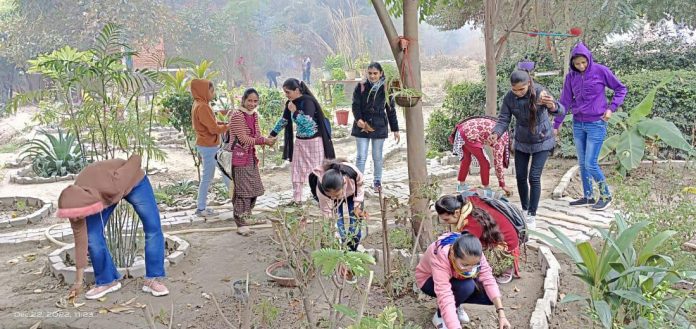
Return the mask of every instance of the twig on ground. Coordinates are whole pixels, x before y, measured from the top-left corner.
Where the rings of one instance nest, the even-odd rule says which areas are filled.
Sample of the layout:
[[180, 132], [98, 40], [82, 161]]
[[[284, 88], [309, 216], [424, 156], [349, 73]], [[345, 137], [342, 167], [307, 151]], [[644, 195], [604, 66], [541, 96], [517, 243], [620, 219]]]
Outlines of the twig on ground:
[[219, 313], [222, 318], [229, 328], [234, 328], [234, 327], [230, 321], [226, 318], [220, 307], [214, 294], [212, 293], [210, 293], [210, 294]]

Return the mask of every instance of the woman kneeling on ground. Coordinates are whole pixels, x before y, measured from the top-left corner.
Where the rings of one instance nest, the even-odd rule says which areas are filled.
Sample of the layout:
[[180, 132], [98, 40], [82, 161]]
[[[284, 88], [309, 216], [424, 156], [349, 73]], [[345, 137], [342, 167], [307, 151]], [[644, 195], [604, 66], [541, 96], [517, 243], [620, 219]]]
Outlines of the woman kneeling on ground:
[[510, 328], [510, 324], [505, 315], [500, 292], [491, 268], [482, 252], [482, 245], [478, 238], [466, 232], [461, 234], [449, 232], [444, 234], [435, 242], [428, 247], [415, 270], [416, 281], [422, 292], [437, 299], [438, 309], [433, 318], [432, 322], [439, 329], [462, 329], [462, 323], [469, 323], [469, 317], [462, 307], [463, 304], [470, 304], [495, 305], [500, 329]]
[[476, 195], [465, 196], [459, 193], [458, 195], [445, 195], [436, 202], [435, 208], [440, 220], [452, 226], [454, 231], [459, 232], [467, 231], [479, 239], [494, 270], [494, 274], [497, 278], [498, 283], [509, 283], [514, 276], [519, 277], [519, 235], [511, 221], [501, 212], [487, 203]]

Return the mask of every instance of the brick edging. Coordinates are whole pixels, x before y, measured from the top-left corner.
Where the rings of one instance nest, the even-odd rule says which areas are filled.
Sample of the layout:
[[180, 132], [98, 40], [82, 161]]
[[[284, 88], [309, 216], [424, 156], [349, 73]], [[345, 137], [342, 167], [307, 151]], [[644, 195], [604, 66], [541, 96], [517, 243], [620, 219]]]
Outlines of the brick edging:
[[553, 311], [558, 303], [560, 280], [560, 265], [548, 246], [538, 246], [530, 245], [531, 248], [537, 248], [542, 270], [545, 274], [543, 287], [544, 293], [542, 298], [537, 299], [535, 308], [531, 316], [529, 326], [532, 329], [548, 329], [550, 321], [553, 315]]
[[16, 196], [17, 197], [0, 197], [0, 204], [4, 204], [6, 202], [14, 203], [18, 200], [24, 200], [27, 205], [36, 206], [40, 206], [42, 207], [28, 215], [16, 218], [10, 219], [6, 221], [0, 222], [3, 225], [8, 225], [11, 227], [17, 227], [37, 223], [46, 218], [49, 217], [53, 210], [53, 204], [49, 201], [40, 199], [40, 198]]

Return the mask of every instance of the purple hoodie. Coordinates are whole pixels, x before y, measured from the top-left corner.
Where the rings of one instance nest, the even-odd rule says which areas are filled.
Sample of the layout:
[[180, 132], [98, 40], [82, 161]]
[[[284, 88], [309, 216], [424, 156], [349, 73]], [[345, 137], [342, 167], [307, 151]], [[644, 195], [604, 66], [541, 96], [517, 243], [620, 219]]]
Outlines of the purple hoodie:
[[[570, 72], [566, 76], [559, 102], [567, 109], [566, 113], [572, 112], [574, 121], [583, 122], [594, 122], [599, 121], [607, 109], [611, 109], [614, 113], [622, 103], [627, 92], [627, 88], [618, 79], [609, 68], [600, 64], [593, 62], [592, 54], [588, 48], [580, 41], [574, 48], [571, 54]], [[588, 64], [585, 72], [581, 73], [572, 65], [572, 59], [577, 56], [583, 56], [587, 58]], [[553, 128], [558, 130], [566, 115], [559, 115], [555, 117]], [[606, 87], [614, 90], [614, 94], [611, 104], [608, 106], [605, 91]]]

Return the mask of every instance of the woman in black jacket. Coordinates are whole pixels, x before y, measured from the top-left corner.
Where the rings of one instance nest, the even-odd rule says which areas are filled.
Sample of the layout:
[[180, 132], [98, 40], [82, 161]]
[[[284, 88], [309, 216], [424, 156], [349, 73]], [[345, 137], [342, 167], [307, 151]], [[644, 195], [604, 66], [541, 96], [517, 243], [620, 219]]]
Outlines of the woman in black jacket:
[[[535, 218], [541, 192], [541, 173], [551, 151], [555, 146], [555, 140], [551, 121], [548, 114], [559, 115], [564, 113], [564, 109], [545, 89], [542, 85], [535, 84], [528, 71], [516, 70], [511, 75], [511, 90], [504, 96], [497, 122], [490, 139], [495, 140], [506, 132], [513, 116], [516, 120], [515, 132], [514, 157], [517, 185], [523, 210], [527, 211], [527, 224], [529, 228], [535, 229]], [[529, 164], [531, 158], [531, 169]]]
[[357, 150], [356, 165], [360, 171], [364, 174], [370, 140], [372, 144], [372, 156], [374, 169], [373, 176], [374, 189], [378, 192], [381, 188], [381, 183], [383, 164], [383, 144], [388, 135], [388, 125], [397, 143], [400, 139], [397, 116], [393, 99], [387, 100], [384, 72], [379, 63], [373, 62], [368, 67], [367, 71], [368, 79], [356, 86], [353, 96], [352, 109], [354, 121], [351, 135], [356, 137]]

